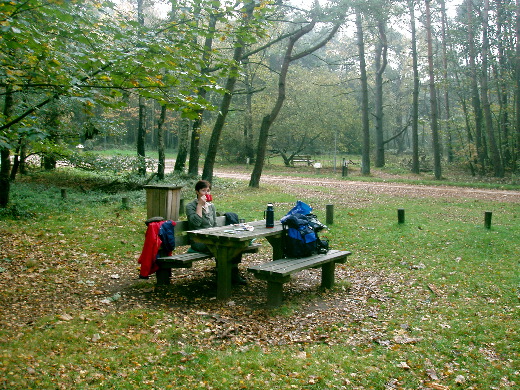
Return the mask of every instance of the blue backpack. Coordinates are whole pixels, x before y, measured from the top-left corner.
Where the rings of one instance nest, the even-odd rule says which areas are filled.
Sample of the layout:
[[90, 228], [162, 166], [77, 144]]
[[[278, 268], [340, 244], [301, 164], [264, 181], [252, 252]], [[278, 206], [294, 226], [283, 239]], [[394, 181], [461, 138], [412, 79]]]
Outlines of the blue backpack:
[[282, 223], [283, 229], [283, 243], [284, 257], [289, 258], [298, 258], [307, 257], [319, 253], [327, 253], [328, 249], [328, 242], [318, 238], [317, 229], [312, 226], [316, 224], [311, 220], [316, 218], [312, 215], [307, 216], [299, 213], [295, 213], [284, 218]]

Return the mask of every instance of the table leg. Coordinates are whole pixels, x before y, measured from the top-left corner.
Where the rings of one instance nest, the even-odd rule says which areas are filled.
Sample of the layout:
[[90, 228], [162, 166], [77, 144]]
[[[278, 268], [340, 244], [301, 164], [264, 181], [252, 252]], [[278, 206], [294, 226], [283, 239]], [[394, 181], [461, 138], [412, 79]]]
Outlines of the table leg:
[[266, 237], [267, 241], [269, 242], [272, 247], [273, 253], [273, 260], [277, 260], [283, 258], [283, 244], [282, 237], [281, 235], [279, 236], [270, 236]]
[[219, 246], [207, 245], [215, 257], [217, 265], [217, 299], [222, 300], [229, 299], [231, 295], [232, 284], [231, 275], [233, 265], [232, 260], [242, 252], [242, 248], [223, 246]]

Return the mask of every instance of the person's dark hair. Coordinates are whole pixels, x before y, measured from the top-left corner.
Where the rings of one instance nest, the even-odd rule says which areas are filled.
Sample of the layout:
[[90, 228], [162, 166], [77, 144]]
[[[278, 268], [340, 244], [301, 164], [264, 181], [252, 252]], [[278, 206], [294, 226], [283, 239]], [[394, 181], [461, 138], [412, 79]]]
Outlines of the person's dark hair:
[[203, 180], [201, 180], [197, 182], [195, 186], [195, 191], [197, 191], [197, 192], [204, 188], [208, 188], [211, 189], [211, 184], [209, 181]]

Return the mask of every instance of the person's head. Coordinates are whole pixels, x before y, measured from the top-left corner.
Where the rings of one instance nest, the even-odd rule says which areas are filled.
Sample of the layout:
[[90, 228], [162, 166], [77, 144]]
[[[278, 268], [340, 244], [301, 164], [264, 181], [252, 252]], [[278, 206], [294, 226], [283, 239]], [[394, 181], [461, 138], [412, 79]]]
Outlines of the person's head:
[[208, 181], [204, 180], [200, 180], [196, 183], [195, 188], [195, 190], [197, 194], [197, 195], [202, 196], [211, 191], [211, 183]]

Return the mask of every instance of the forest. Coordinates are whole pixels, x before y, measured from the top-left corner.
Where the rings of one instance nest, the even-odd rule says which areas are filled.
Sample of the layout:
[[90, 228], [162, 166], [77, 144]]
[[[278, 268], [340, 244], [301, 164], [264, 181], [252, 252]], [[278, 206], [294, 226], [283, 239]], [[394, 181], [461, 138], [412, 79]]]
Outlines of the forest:
[[279, 155], [288, 166], [297, 154], [359, 154], [362, 174], [370, 175], [371, 166], [383, 167], [388, 154], [400, 156], [414, 174], [429, 168], [439, 180], [445, 164], [456, 164], [475, 176], [503, 177], [518, 172], [520, 143], [520, 3], [507, 0], [394, 0], [341, 0], [305, 2], [288, 1], [152, 0], [116, 1], [37, 0], [1, 1], [0, 6], [0, 91], [2, 99], [0, 118], [0, 208], [8, 205], [10, 183], [26, 171], [32, 156], [38, 156], [43, 168], [52, 170], [60, 160], [83, 169], [101, 169], [95, 152], [108, 148], [133, 148], [136, 157], [130, 168], [146, 176], [148, 158], [157, 159], [157, 179], [164, 179], [165, 150], [175, 150], [175, 171], [212, 179], [215, 162], [251, 163], [250, 187], [258, 187], [265, 160]]

